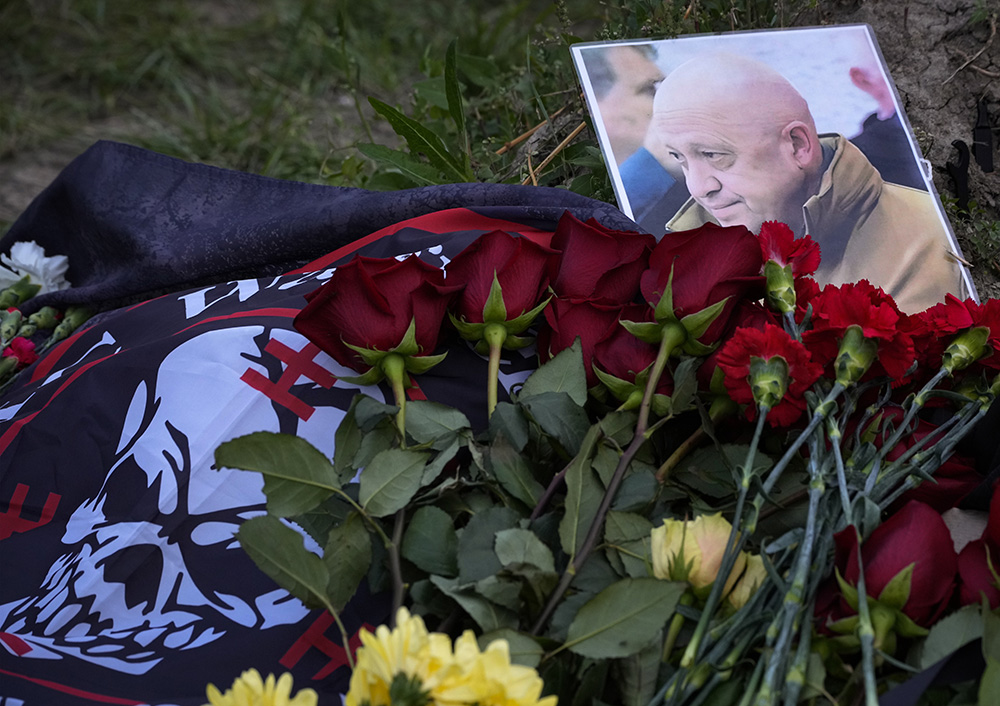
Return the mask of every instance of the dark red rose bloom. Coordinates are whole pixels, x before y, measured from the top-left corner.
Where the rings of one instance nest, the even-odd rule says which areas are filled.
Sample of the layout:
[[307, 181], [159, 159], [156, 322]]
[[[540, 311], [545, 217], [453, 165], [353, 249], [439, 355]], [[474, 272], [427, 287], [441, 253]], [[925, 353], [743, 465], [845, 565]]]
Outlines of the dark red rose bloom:
[[855, 325], [860, 327], [865, 338], [875, 340], [878, 345], [878, 357], [865, 378], [886, 374], [896, 380], [903, 379], [914, 360], [914, 342], [902, 323], [907, 316], [900, 311], [891, 297], [865, 280], [840, 286], [828, 285], [811, 300], [813, 308], [812, 328], [803, 334], [803, 341], [813, 354], [813, 359], [821, 362], [832, 361], [836, 358], [840, 342], [848, 328]]
[[995, 570], [1000, 570], [1000, 553], [982, 538], [968, 543], [958, 555], [959, 592], [961, 605], [980, 604], [982, 594], [986, 595], [992, 609], [996, 609], [1000, 604], [1000, 590], [991, 567]]
[[[636, 376], [655, 362], [658, 351], [657, 347], [640, 340], [619, 325], [610, 330], [607, 335], [594, 346], [593, 365], [611, 376], [631, 383], [635, 382]], [[651, 310], [643, 305], [630, 305], [623, 309], [621, 317], [626, 320], [637, 320]], [[656, 393], [668, 395], [672, 394], [672, 381], [666, 370], [658, 383]]]
[[793, 232], [786, 224], [775, 221], [767, 221], [762, 224], [758, 237], [764, 262], [775, 261], [781, 268], [791, 264], [793, 277], [798, 277], [815, 273], [820, 263], [820, 247], [809, 235], [796, 239]]
[[702, 310], [726, 299], [722, 312], [700, 338], [701, 343], [710, 344], [720, 339], [729, 328], [732, 315], [741, 299], [757, 300], [764, 295], [764, 279], [760, 274], [762, 265], [761, 252], [756, 236], [743, 226], [724, 227], [708, 223], [693, 230], [668, 233], [659, 241], [650, 257], [650, 267], [640, 278], [640, 290], [645, 300], [655, 308], [666, 289], [672, 270], [673, 276], [672, 290], [674, 311], [678, 319]]
[[621, 304], [633, 301], [639, 292], [639, 276], [648, 267], [649, 256], [656, 242], [653, 235], [630, 231], [617, 231], [606, 228], [593, 218], [582, 223], [567, 210], [560, 219], [550, 245], [562, 252], [551, 288], [559, 297], [597, 300], [604, 299]]
[[592, 369], [593, 350], [596, 343], [608, 335], [615, 328], [622, 329], [618, 323], [621, 317], [622, 306], [617, 304], [604, 304], [587, 300], [577, 300], [554, 297], [543, 313], [549, 326], [541, 328], [538, 338], [538, 351], [541, 362], [545, 362], [561, 351], [568, 347], [579, 337], [581, 342], [588, 387], [592, 387], [600, 383]]
[[1000, 482], [993, 487], [987, 525], [983, 534], [983, 539], [990, 543], [998, 552], [998, 557], [1000, 557], [1000, 491]]
[[400, 261], [393, 258], [379, 259], [358, 256], [336, 269], [330, 279], [321, 287], [306, 295], [307, 304], [294, 320], [295, 328], [343, 365], [362, 373], [371, 369], [348, 344], [371, 350], [387, 351], [399, 345], [412, 321], [415, 321], [415, 333], [421, 356], [431, 354], [438, 345], [438, 338], [447, 307], [458, 288], [445, 285], [443, 271], [413, 256]]
[[[954, 592], [958, 561], [950, 533], [939, 513], [923, 503], [911, 501], [881, 524], [864, 543], [861, 550], [867, 594], [877, 599], [885, 587], [897, 574], [913, 564], [910, 594], [901, 611], [919, 625], [927, 627], [935, 621], [947, 606]], [[856, 587], [859, 573], [857, 555], [857, 534], [854, 527], [849, 527], [835, 535], [836, 551], [835, 564], [848, 584]], [[854, 614], [848, 608], [844, 614]]]
[[722, 349], [718, 358], [718, 365], [724, 371], [726, 388], [731, 398], [737, 403], [745, 405], [748, 418], [752, 420], [756, 418], [757, 406], [752, 390], [752, 358], [758, 358], [767, 362], [776, 357], [784, 360], [787, 367], [787, 378], [784, 382], [785, 391], [779, 402], [768, 412], [767, 420], [773, 426], [787, 426], [796, 422], [806, 408], [804, 394], [820, 376], [823, 368], [811, 361], [809, 353], [801, 343], [793, 339], [783, 328], [769, 324], [761, 330], [750, 328], [738, 328]]
[[541, 302], [549, 283], [550, 273], [558, 253], [528, 239], [497, 230], [481, 235], [445, 266], [447, 284], [463, 287], [452, 308], [460, 320], [472, 323], [483, 323], [483, 311], [491, 289], [495, 272], [501, 288], [508, 322], [532, 309]]
[[11, 340], [10, 345], [3, 350], [2, 357], [16, 357], [19, 369], [25, 367], [35, 362], [39, 357], [35, 350], [35, 344], [31, 341], [23, 337], [16, 337]]

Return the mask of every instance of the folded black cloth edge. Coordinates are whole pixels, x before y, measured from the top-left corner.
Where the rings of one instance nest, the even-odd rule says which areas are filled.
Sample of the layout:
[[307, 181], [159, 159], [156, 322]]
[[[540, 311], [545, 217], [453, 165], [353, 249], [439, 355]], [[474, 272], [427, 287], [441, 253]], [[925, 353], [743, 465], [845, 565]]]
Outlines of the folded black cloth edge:
[[439, 185], [389, 192], [281, 180], [178, 159], [124, 143], [100, 140], [77, 157], [38, 195], [0, 241], [0, 253], [7, 253], [16, 241], [36, 241], [50, 255], [68, 255], [71, 289], [40, 295], [22, 307], [27, 314], [46, 304], [57, 306], [85, 304], [104, 309], [191, 287], [236, 279], [281, 274], [386, 226], [432, 212], [462, 207], [480, 211], [517, 206], [519, 216], [554, 222], [559, 212], [569, 210], [582, 219], [594, 217], [610, 229], [639, 230], [638, 226], [613, 206], [559, 188], [480, 183]]

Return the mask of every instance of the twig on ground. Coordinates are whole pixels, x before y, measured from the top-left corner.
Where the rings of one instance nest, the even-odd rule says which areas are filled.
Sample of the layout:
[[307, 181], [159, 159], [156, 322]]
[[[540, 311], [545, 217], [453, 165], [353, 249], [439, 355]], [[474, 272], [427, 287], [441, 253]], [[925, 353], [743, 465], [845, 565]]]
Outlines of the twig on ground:
[[527, 185], [530, 181], [537, 185], [537, 181], [535, 175], [543, 170], [570, 142], [578, 136], [586, 126], [586, 122], [582, 122], [543, 160], [534, 171], [531, 170], [529, 161], [529, 176], [522, 181], [522, 185]]
[[974, 61], [980, 57], [990, 46], [996, 34], [996, 25], [997, 15], [993, 14], [990, 18], [990, 34], [983, 47], [963, 64], [947, 79], [941, 85], [949, 83], [956, 75], [970, 65]]
[[542, 121], [505, 144], [495, 152], [498, 156], [507, 152], [508, 150], [524, 141], [548, 123], [553, 120], [565, 110], [567, 106], [563, 106], [547, 119]]

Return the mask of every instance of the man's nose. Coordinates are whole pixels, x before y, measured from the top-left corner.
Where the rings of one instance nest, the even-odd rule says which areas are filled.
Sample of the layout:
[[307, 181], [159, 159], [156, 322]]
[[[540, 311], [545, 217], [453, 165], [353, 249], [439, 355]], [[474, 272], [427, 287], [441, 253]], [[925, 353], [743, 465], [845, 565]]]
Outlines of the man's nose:
[[721, 184], [715, 174], [715, 170], [703, 164], [694, 163], [689, 166], [688, 172], [686, 176], [687, 186], [692, 196], [698, 199], [708, 197], [712, 195], [721, 189]]

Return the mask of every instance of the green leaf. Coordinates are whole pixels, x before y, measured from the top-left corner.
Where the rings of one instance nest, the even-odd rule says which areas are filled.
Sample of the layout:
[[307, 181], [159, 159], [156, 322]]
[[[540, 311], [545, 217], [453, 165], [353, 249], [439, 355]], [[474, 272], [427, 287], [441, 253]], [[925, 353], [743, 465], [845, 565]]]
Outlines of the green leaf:
[[492, 603], [515, 612], [519, 612], [521, 605], [520, 595], [521, 591], [521, 583], [516, 579], [494, 575], [477, 581], [473, 587], [478, 594]]
[[528, 422], [519, 407], [511, 403], [500, 401], [497, 405], [489, 420], [489, 428], [491, 440], [502, 434], [513, 446], [518, 453], [523, 452], [529, 440], [529, 429]]
[[383, 417], [374, 429], [363, 433], [360, 446], [355, 456], [353, 466], [359, 469], [365, 469], [377, 454], [389, 448], [398, 447], [398, 432], [394, 417]]
[[621, 660], [618, 665], [623, 706], [644, 706], [652, 700], [657, 688], [662, 649], [662, 635], [658, 634], [653, 641], [634, 654]]
[[505, 640], [508, 644], [511, 663], [536, 668], [540, 662], [545, 650], [533, 638], [511, 629], [502, 628], [479, 636], [477, 640], [481, 651], [485, 651], [489, 644], [497, 640]]
[[403, 539], [401, 549], [402, 556], [427, 573], [453, 577], [458, 573], [457, 553], [458, 541], [452, 518], [445, 512], [434, 506], [426, 506], [418, 509], [409, 520]]
[[412, 153], [423, 153], [430, 162], [452, 181], [461, 182], [473, 181], [461, 163], [448, 152], [441, 140], [435, 133], [398, 110], [370, 96], [369, 102], [377, 112], [386, 118], [396, 133], [405, 139]]
[[471, 426], [467, 417], [460, 411], [450, 406], [423, 400], [410, 400], [406, 406], [406, 432], [419, 444], [431, 444], [433, 448], [442, 449], [449, 445], [457, 435]]
[[986, 660], [986, 667], [980, 682], [978, 693], [978, 706], [994, 706], [1000, 702], [1000, 661], [990, 655]]
[[302, 438], [290, 435], [267, 432], [256, 432], [224, 443], [215, 450], [215, 462], [217, 466], [259, 472], [265, 476], [264, 488], [269, 512], [279, 516], [289, 516], [309, 512], [341, 487], [331, 462], [324, 454]]
[[615, 510], [625, 512], [638, 510], [648, 505], [655, 499], [659, 486], [654, 474], [651, 470], [633, 471], [624, 479], [611, 506]]
[[654, 639], [673, 613], [677, 603], [686, 588], [686, 584], [650, 578], [626, 578], [606, 588], [582, 607], [571, 624], [565, 647], [582, 656], [597, 659], [624, 657], [637, 653]]
[[357, 473], [358, 468], [353, 464], [362, 441], [362, 433], [355, 420], [355, 408], [364, 395], [359, 394], [354, 396], [348, 410], [338, 426], [335, 435], [335, 449], [333, 461], [334, 470], [341, 485], [350, 482]]
[[435, 482], [447, 465], [454, 459], [462, 445], [460, 438], [456, 437], [451, 440], [449, 445], [438, 453], [425, 467], [420, 482], [421, 487], [426, 487]]
[[236, 535], [243, 549], [259, 567], [279, 585], [311, 608], [330, 608], [326, 593], [329, 577], [327, 569], [322, 559], [305, 548], [302, 536], [273, 516], [261, 516], [245, 521], [240, 527]]
[[360, 583], [367, 573], [371, 563], [371, 541], [363, 519], [358, 513], [352, 513], [342, 525], [331, 529], [322, 558], [329, 575], [327, 594], [335, 611], [341, 611], [355, 594]]
[[633, 513], [612, 511], [608, 513], [605, 524], [605, 542], [609, 547], [609, 551], [617, 552], [628, 575], [634, 577], [644, 577], [649, 576], [652, 559], [650, 537], [653, 525], [646, 517]]
[[555, 571], [554, 559], [552, 552], [534, 533], [529, 530], [517, 528], [507, 529], [496, 533], [495, 551], [500, 563], [504, 566], [527, 564], [549, 572]]
[[519, 401], [523, 402], [533, 396], [545, 393], [565, 392], [575, 404], [582, 407], [586, 403], [587, 397], [586, 373], [583, 362], [582, 348], [578, 339], [569, 347], [560, 352], [549, 361], [538, 368], [525, 382], [518, 396]]
[[505, 628], [510, 629], [516, 629], [518, 624], [517, 613], [497, 605], [468, 589], [460, 589], [458, 581], [435, 575], [431, 575], [430, 581], [444, 593], [456, 601], [479, 626], [483, 632], [489, 632]]
[[491, 507], [475, 514], [466, 525], [461, 534], [458, 545], [459, 584], [469, 584], [495, 574], [503, 567], [495, 552], [496, 533], [515, 527], [520, 517], [516, 511], [503, 507]]
[[603, 496], [604, 490], [592, 471], [591, 460], [600, 431], [596, 424], [587, 433], [577, 455], [568, 467], [565, 479], [567, 490], [565, 505], [565, 513], [560, 523], [559, 533], [562, 550], [572, 559], [582, 545]]
[[383, 517], [394, 513], [408, 504], [419, 488], [429, 453], [402, 449], [387, 449], [375, 455], [361, 474], [359, 500], [367, 512], [376, 517]]
[[697, 391], [696, 370], [704, 359], [693, 357], [686, 357], [676, 367], [673, 374], [674, 388], [671, 398], [671, 413], [675, 415], [693, 408], [694, 397]]
[[526, 459], [515, 447], [508, 442], [506, 436], [502, 433], [498, 433], [489, 449], [488, 459], [489, 469], [500, 484], [506, 491], [532, 509], [537, 503], [544, 491], [542, 485], [536, 480]]
[[364, 434], [368, 434], [381, 423], [387, 420], [393, 420], [399, 409], [396, 405], [383, 403], [367, 395], [363, 395], [357, 402], [355, 409], [355, 419], [359, 428]]
[[448, 99], [445, 87], [445, 80], [443, 76], [436, 77], [422, 80], [413, 83], [412, 87], [414, 95], [443, 110], [448, 110]]
[[981, 637], [983, 633], [983, 621], [980, 607], [976, 605], [968, 605], [937, 621], [931, 628], [920, 649], [918, 666], [921, 670], [926, 669], [966, 644]]
[[567, 393], [562, 391], [540, 393], [520, 402], [531, 417], [545, 432], [551, 436], [570, 454], [580, 446], [590, 424], [588, 416], [584, 408], [575, 403]]
[[468, 135], [466, 128], [461, 89], [457, 75], [457, 40], [452, 40], [446, 52], [445, 71], [444, 77], [447, 100], [447, 108], [456, 125], [457, 133], [462, 141], [464, 157], [464, 170], [469, 171], [469, 157], [470, 153]]
[[383, 145], [368, 143], [359, 143], [357, 147], [363, 154], [379, 164], [397, 169], [403, 175], [410, 179], [418, 186], [435, 185], [447, 183], [447, 179], [443, 178], [438, 170], [431, 166], [404, 152], [387, 147]]

